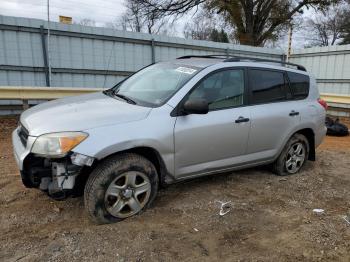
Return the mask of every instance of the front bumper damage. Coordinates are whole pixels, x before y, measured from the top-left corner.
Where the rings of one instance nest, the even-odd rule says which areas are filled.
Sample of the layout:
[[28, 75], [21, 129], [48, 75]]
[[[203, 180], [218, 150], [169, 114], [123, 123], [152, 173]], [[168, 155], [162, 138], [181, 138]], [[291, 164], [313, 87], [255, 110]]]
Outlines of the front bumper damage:
[[37, 188], [48, 193], [48, 195], [56, 199], [65, 198], [74, 189], [77, 176], [81, 173], [82, 167], [75, 165], [70, 162], [68, 157], [60, 159], [50, 159], [38, 157], [30, 154], [25, 160], [24, 166], [25, 168], [21, 171], [21, 175], [23, 183], [26, 187]]
[[77, 181], [82, 174], [84, 170], [91, 168], [95, 158], [72, 152], [61, 158], [50, 158], [34, 155], [30, 150], [36, 138], [28, 135], [25, 140], [21, 135], [20, 129], [23, 127], [19, 127], [12, 133], [13, 146], [15, 158], [19, 168], [23, 184], [29, 188], [38, 188], [46, 193], [50, 196], [56, 199], [62, 199], [70, 195], [77, 189], [78, 185]]

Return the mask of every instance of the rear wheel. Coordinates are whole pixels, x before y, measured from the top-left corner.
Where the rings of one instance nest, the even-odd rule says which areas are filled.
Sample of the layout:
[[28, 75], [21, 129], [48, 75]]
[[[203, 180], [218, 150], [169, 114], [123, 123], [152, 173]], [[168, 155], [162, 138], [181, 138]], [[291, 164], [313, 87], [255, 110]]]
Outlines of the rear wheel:
[[309, 144], [307, 139], [304, 135], [300, 134], [294, 134], [287, 143], [280, 155], [273, 165], [273, 172], [276, 174], [281, 176], [294, 174], [300, 171], [303, 166], [308, 158], [309, 152]]
[[154, 165], [149, 161], [143, 157], [135, 154], [122, 154], [107, 159], [94, 169], [88, 180], [85, 188], [84, 197], [85, 206], [92, 220], [96, 223], [100, 224], [116, 222], [140, 213], [150, 206], [156, 195], [158, 187], [158, 176]]

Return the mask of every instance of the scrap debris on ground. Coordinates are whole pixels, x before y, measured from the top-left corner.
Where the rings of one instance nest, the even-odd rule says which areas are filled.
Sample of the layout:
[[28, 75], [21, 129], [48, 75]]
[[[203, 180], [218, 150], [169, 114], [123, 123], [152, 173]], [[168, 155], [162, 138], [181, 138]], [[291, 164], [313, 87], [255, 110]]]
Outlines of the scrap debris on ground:
[[[346, 222], [350, 213], [350, 137], [326, 137], [324, 142], [317, 151], [317, 161], [308, 163], [300, 174], [283, 178], [275, 176], [264, 167], [238, 171], [227, 175], [217, 175], [198, 179], [171, 186], [161, 190], [152, 208], [141, 215], [115, 224], [96, 226], [89, 221], [84, 210], [82, 198], [71, 198], [65, 201], [54, 201], [38, 190], [23, 188], [12, 153], [10, 134], [17, 124], [16, 118], [0, 118], [0, 261], [173, 261], [316, 261], [339, 261], [350, 262], [350, 225]], [[230, 202], [230, 211], [222, 216], [218, 215], [222, 206], [217, 201]], [[317, 208], [325, 210], [319, 216], [312, 211]]]
[[326, 117], [326, 121], [325, 122], [327, 129], [327, 135], [332, 136], [347, 136], [349, 135], [349, 131], [347, 126], [343, 123], [340, 122], [338, 118], [334, 119], [331, 117]]

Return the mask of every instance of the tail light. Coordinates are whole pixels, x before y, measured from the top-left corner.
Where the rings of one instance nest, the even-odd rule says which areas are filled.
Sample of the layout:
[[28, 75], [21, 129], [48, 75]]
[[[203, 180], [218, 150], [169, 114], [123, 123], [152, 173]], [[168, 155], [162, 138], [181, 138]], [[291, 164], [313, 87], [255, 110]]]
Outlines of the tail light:
[[328, 106], [325, 100], [324, 100], [320, 98], [319, 97], [318, 102], [319, 104], [324, 107], [325, 110], [327, 110]]

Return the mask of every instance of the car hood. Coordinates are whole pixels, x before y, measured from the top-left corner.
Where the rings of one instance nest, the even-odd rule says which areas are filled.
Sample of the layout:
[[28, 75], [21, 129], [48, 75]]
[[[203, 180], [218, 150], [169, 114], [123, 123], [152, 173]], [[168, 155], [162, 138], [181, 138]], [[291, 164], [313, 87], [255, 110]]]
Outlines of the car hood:
[[51, 101], [37, 105], [23, 112], [20, 119], [21, 123], [29, 132], [30, 136], [38, 136], [47, 133], [69, 131], [81, 131], [102, 126], [122, 123], [144, 119], [149, 113], [152, 108], [142, 107], [137, 105], [133, 105], [106, 95], [101, 92], [65, 98]]

